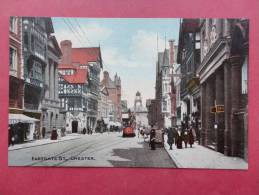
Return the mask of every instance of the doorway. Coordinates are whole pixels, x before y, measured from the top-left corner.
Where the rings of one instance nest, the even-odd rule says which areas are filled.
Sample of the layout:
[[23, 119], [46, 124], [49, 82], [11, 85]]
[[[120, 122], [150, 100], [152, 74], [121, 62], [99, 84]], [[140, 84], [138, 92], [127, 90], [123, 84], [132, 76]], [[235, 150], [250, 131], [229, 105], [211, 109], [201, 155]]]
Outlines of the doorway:
[[78, 131], [78, 121], [72, 121], [72, 133], [77, 133]]

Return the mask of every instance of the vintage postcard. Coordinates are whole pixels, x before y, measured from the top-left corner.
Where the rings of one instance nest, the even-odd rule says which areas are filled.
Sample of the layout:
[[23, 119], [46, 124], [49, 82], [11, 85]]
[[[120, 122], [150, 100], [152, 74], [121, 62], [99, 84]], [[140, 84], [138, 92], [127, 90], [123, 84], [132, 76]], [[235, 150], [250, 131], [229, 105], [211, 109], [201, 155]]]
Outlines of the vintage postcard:
[[175, 168], [244, 169], [248, 169], [248, 114], [249, 20], [242, 18], [233, 19], [223, 18], [199, 18], [195, 19], [181, 18], [72, 18], [50, 17], [18, 17], [14, 16], [10, 18], [9, 49], [9, 83], [8, 160], [9, 166], [96, 167], [142, 167]]

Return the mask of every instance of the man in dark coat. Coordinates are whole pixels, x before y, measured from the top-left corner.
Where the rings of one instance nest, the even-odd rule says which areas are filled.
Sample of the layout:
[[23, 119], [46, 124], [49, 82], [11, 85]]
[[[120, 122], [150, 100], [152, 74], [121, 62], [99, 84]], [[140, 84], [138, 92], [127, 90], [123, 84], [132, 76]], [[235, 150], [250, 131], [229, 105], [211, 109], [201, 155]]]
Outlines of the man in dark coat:
[[176, 132], [176, 138], [175, 136], [176, 140], [176, 143], [177, 149], [182, 149], [182, 135], [180, 130], [179, 128]]
[[151, 150], [155, 150], [155, 137], [156, 133], [154, 128], [152, 128], [150, 132], [150, 144]]
[[168, 128], [170, 129], [167, 129], [167, 136], [168, 138], [167, 143], [169, 144], [170, 148], [170, 150], [172, 150], [172, 146], [174, 142], [174, 133], [172, 128]]
[[189, 138], [189, 143], [191, 148], [192, 146], [194, 143], [194, 142], [196, 135], [195, 130], [193, 126], [191, 126], [191, 127], [188, 134]]
[[182, 130], [182, 138], [185, 144], [185, 148], [187, 148], [187, 144], [189, 140], [188, 132], [186, 128], [183, 132]]

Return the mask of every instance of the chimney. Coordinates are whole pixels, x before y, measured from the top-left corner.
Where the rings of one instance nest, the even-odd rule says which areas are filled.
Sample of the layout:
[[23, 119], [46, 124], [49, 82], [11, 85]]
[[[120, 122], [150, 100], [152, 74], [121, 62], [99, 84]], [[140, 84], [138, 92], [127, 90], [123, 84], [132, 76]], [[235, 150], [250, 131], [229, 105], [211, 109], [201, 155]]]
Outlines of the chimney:
[[170, 54], [169, 58], [170, 56], [169, 60], [169, 64], [172, 65], [174, 64], [174, 40], [172, 39], [170, 40], [169, 41], [169, 56]]
[[61, 62], [62, 64], [71, 65], [72, 63], [72, 42], [69, 40], [63, 40], [63, 42], [62, 40], [60, 44], [61, 46], [61, 50], [63, 55], [62, 56]]

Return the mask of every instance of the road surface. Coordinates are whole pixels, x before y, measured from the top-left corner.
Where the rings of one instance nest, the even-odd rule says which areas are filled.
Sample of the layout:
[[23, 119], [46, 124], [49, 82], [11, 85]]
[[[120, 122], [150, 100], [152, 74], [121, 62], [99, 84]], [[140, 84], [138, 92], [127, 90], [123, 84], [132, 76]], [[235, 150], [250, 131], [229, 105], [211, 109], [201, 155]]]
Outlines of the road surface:
[[61, 142], [14, 150], [8, 152], [9, 158], [9, 166], [49, 166], [82, 167], [165, 167], [175, 167], [175, 164], [167, 153], [164, 148], [158, 148], [155, 150], [150, 150], [148, 143], [144, 142], [143, 138], [133, 137], [135, 138], [123, 138], [120, 133], [102, 133], [104, 134], [81, 135], [79, 139], [70, 140]]

